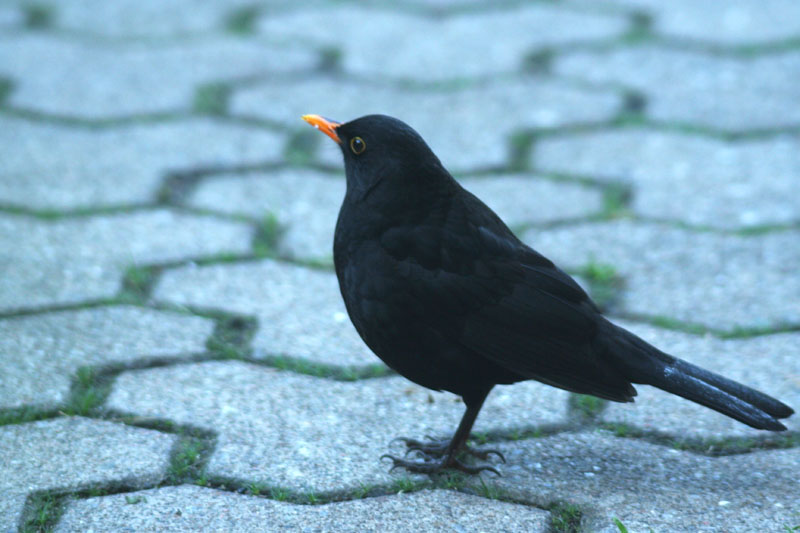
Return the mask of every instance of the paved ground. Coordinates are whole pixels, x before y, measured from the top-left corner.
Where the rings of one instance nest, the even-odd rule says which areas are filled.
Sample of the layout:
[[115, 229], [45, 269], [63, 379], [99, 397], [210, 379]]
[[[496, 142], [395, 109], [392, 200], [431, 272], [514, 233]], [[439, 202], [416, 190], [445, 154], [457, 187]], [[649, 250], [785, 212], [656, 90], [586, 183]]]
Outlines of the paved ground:
[[763, 434], [685, 401], [642, 386], [636, 405], [611, 405], [530, 382], [494, 390], [476, 425], [477, 439], [506, 453], [501, 476], [427, 478], [389, 471], [380, 454], [400, 451], [394, 436], [448, 435], [463, 412], [459, 398], [422, 389], [391, 373], [362, 345], [345, 314], [331, 268], [331, 236], [345, 184], [336, 148], [298, 119], [305, 112], [347, 120], [376, 110], [401, 117], [416, 127], [459, 178], [505, 217], [521, 237], [574, 272], [616, 319], [666, 350], [771, 392], [798, 409], [800, 396], [800, 5], [796, 0], [675, 1], [631, 0], [536, 2], [473, 0], [416, 0], [372, 3], [227, 0], [0, 2], [0, 531], [621, 531], [750, 531], [793, 531], [800, 526], [800, 421], [782, 435]]

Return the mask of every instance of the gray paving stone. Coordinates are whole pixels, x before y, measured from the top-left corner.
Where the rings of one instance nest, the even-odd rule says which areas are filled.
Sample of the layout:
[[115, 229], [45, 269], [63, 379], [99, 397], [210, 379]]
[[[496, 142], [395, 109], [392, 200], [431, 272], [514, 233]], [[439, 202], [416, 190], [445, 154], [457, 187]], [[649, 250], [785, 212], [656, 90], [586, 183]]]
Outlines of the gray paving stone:
[[55, 22], [56, 27], [94, 35], [103, 35], [113, 37], [170, 37], [212, 33], [221, 31], [224, 27], [226, 16], [235, 9], [253, 4], [248, 0], [186, 0], [172, 1], [167, 4], [124, 0], [109, 2], [101, 0], [83, 0], [79, 2], [57, 2]]
[[[216, 530], [234, 532], [266, 531], [365, 532], [516, 531], [547, 532], [548, 512], [521, 505], [490, 500], [453, 491], [435, 490], [319, 505], [298, 505], [186, 485], [82, 500], [71, 504], [55, 530], [60, 533], [93, 531], [94, 533], [128, 531], [205, 531]], [[126, 498], [143, 498], [135, 505], [128, 504]]]
[[256, 357], [285, 355], [322, 363], [341, 365], [365, 365], [379, 363], [357, 334], [346, 313], [334, 273], [268, 260], [258, 262], [182, 268], [168, 271], [162, 277], [154, 293], [155, 299], [182, 304], [223, 309], [230, 311], [255, 315], [260, 323], [253, 342]]
[[306, 41], [342, 50], [342, 65], [346, 71], [371, 76], [388, 76], [416, 80], [435, 80], [483, 77], [519, 70], [527, 53], [537, 47], [604, 39], [620, 35], [628, 28], [627, 20], [621, 16], [593, 13], [583, 13], [540, 4], [491, 11], [465, 12], [439, 18], [354, 6], [341, 6], [268, 15], [261, 19], [259, 27], [263, 34], [273, 39]]
[[500, 447], [507, 459], [502, 478], [490, 481], [509, 491], [511, 495], [540, 505], [558, 501], [571, 503], [584, 508], [584, 528], [592, 532], [619, 533], [612, 519], [617, 517], [631, 532], [718, 532], [783, 531], [800, 523], [800, 501], [796, 496], [800, 489], [797, 467], [800, 462], [800, 449], [761, 451], [748, 454], [714, 458], [655, 445], [634, 439], [615, 438], [602, 433], [566, 434], [505, 444]]
[[788, 52], [745, 58], [740, 58], [674, 50], [652, 46], [617, 48], [607, 52], [577, 52], [560, 56], [554, 62], [554, 72], [596, 83], [621, 83], [645, 93], [647, 100], [646, 115], [662, 121], [687, 123], [733, 131], [790, 126], [800, 124], [800, 87], [796, 82], [800, 74], [800, 52]]
[[[800, 344], [800, 333], [777, 334], [747, 339], [723, 340], [710, 336], [696, 336], [634, 323], [618, 322], [622, 325], [666, 352], [765, 392], [800, 411], [800, 360], [797, 356], [797, 348]], [[722, 438], [732, 436], [763, 437], [769, 433], [754, 429], [699, 405], [649, 386], [636, 386], [639, 393], [634, 404], [610, 403], [602, 415], [602, 421], [630, 424], [647, 431], [656, 431], [671, 434], [678, 438]], [[800, 430], [800, 416], [796, 415], [782, 422], [791, 430]]]
[[280, 73], [295, 72], [313, 68], [318, 60], [314, 53], [296, 48], [275, 47], [236, 38], [222, 38], [190, 42], [161, 43], [158, 47], [145, 43], [136, 43], [112, 45], [61, 39], [36, 34], [0, 39], [0, 74], [14, 79], [15, 89], [6, 104], [36, 111], [83, 118], [110, 118], [147, 113], [184, 111], [192, 108], [196, 89], [203, 84], [234, 78], [253, 76], [273, 76]]
[[9, 118], [0, 118], [0, 199], [1, 203], [40, 209], [71, 209], [153, 202], [166, 173], [173, 170], [276, 161], [282, 158], [283, 138], [277, 134], [252, 127], [219, 123], [205, 119], [182, 120], [178, 122], [121, 126], [108, 129], [86, 129], [44, 124]]
[[763, 140], [728, 142], [702, 137], [638, 129], [594, 132], [543, 139], [536, 143], [532, 161], [539, 170], [586, 175], [610, 181], [626, 183], [634, 187], [632, 208], [643, 216], [681, 221], [696, 225], [731, 228], [770, 224], [788, 224], [800, 219], [800, 202], [794, 193], [800, 180], [800, 139], [792, 136], [780, 136]]
[[[601, 121], [613, 117], [619, 109], [620, 102], [618, 93], [606, 90], [589, 91], [559, 82], [538, 78], [489, 82], [448, 91], [411, 90], [371, 84], [314, 78], [302, 83], [271, 83], [237, 91], [232, 98], [232, 112], [257, 116], [283, 123], [289, 127], [301, 127], [299, 116], [308, 113], [317, 113], [345, 122], [366, 114], [379, 113], [391, 115], [406, 121], [423, 136], [448, 169], [454, 172], [480, 167], [507, 164], [511, 134], [519, 129], [537, 127], [554, 127], [566, 124]], [[341, 153], [335, 144], [321, 140], [321, 160], [333, 165], [341, 166]], [[264, 102], [281, 101], [282, 106], [267, 106]]]
[[0, 282], [0, 309], [13, 309], [74, 302], [91, 299], [112, 297], [119, 291], [125, 269], [133, 265], [173, 261], [187, 258], [224, 253], [247, 253], [252, 239], [252, 227], [241, 223], [224, 221], [210, 217], [186, 215], [162, 209], [145, 212], [63, 219], [52, 222], [21, 216], [0, 216], [0, 268], [3, 272]]
[[222, 175], [206, 179], [194, 192], [189, 200], [190, 205], [221, 212], [242, 214], [257, 218], [265, 217], [269, 212], [276, 217], [283, 229], [280, 245], [282, 252], [297, 258], [311, 258], [324, 260], [332, 264], [332, 246], [334, 229], [339, 209], [345, 193], [344, 177], [311, 170], [291, 168], [268, 173], [253, 173], [245, 175]]
[[0, 4], [0, 28], [8, 28], [8, 29], [20, 27], [24, 23], [24, 19], [22, 11], [18, 7], [11, 5]]
[[578, 267], [593, 262], [612, 265], [625, 279], [625, 288], [621, 294], [620, 305], [623, 310], [650, 316], [656, 315], [722, 329], [765, 327], [800, 323], [800, 278], [796, 274], [795, 265], [800, 264], [800, 232], [784, 231], [755, 236], [740, 236], [693, 232], [665, 225], [620, 220], [606, 223], [582, 224], [545, 231], [531, 230], [522, 235], [524, 241], [563, 267]]
[[534, 175], [510, 174], [499, 174], [489, 177], [460, 179], [462, 185], [485, 202], [510, 226], [534, 223], [544, 223], [593, 215], [602, 210], [603, 204], [602, 194], [598, 189], [586, 187], [576, 183], [556, 182], [538, 178]]
[[800, 5], [792, 0], [770, 0], [763, 2], [754, 2], [750, 0], [732, 0], [721, 4], [713, 1], [675, 0], [667, 3], [656, 0], [610, 0], [604, 3], [645, 11], [652, 16], [654, 32], [672, 37], [722, 45], [760, 44], [794, 38], [800, 34]]
[[40, 490], [78, 490], [101, 484], [124, 484], [131, 487], [142, 487], [159, 482], [163, 477], [168, 466], [169, 454], [175, 437], [155, 431], [78, 417], [63, 418], [18, 425], [0, 426], [0, 492], [0, 521], [5, 532], [19, 522], [27, 494]]
[[205, 340], [213, 332], [213, 322], [207, 319], [127, 306], [118, 306], [51, 313], [0, 320], [0, 373], [3, 377], [0, 381], [0, 407], [18, 407], [24, 405], [51, 405], [67, 400], [71, 379], [80, 367], [113, 363], [131, 363], [142, 357], [157, 357], [161, 359], [204, 350]]
[[[120, 375], [108, 400], [107, 406], [143, 416], [157, 416], [218, 431], [217, 446], [208, 465], [208, 475], [240, 479], [303, 492], [314, 491], [352, 490], [364, 485], [390, 482], [389, 467], [378, 458], [387, 451], [402, 452], [400, 443], [388, 444], [392, 439], [401, 435], [420, 438], [424, 435], [451, 436], [463, 412], [463, 405], [455, 395], [430, 392], [400, 377], [344, 382], [312, 377], [235, 361], [205, 363], [127, 372]], [[564, 422], [566, 414], [566, 393], [538, 383], [527, 382], [508, 387], [498, 387], [492, 392], [476, 424], [476, 431]]]
[[[322, 260], [332, 265], [332, 242], [338, 211], [345, 193], [345, 183], [343, 177], [311, 170], [287, 169], [269, 173], [256, 173], [244, 175], [225, 175], [206, 179], [195, 191], [189, 200], [190, 205], [220, 212], [242, 214], [257, 218], [263, 217], [268, 213], [274, 214], [284, 229], [280, 245], [284, 253], [296, 258]], [[511, 226], [534, 222], [546, 222], [589, 215], [598, 212], [602, 207], [602, 196], [598, 190], [571, 183], [560, 183], [539, 179], [534, 176], [500, 174], [496, 176], [462, 179], [462, 184], [485, 201]], [[539, 202], [542, 198], [552, 199], [548, 203]]]

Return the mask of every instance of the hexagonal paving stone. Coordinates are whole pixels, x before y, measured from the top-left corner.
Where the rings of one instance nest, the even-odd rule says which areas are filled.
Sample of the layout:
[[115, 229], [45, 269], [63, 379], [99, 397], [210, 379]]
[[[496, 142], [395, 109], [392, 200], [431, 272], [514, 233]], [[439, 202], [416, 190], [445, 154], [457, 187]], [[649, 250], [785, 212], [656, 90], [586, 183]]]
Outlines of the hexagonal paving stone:
[[[345, 193], [345, 183], [343, 177], [309, 170], [286, 169], [274, 172], [242, 175], [227, 175], [206, 179], [194, 192], [188, 202], [194, 206], [221, 212], [243, 214], [257, 218], [273, 213], [284, 228], [280, 244], [284, 253], [297, 258], [322, 260], [332, 264], [332, 242], [338, 211]], [[467, 178], [460, 181], [464, 186], [485, 201], [511, 226], [535, 222], [547, 222], [589, 215], [602, 209], [602, 195], [598, 190], [571, 183], [560, 183], [538, 179], [534, 176], [514, 175], [494, 175], [480, 178]]]
[[276, 161], [281, 158], [284, 141], [279, 135], [252, 127], [219, 123], [206, 119], [192, 119], [171, 123], [130, 125], [104, 129], [87, 129], [43, 124], [8, 118], [0, 118], [0, 203], [39, 209], [73, 209], [153, 202], [166, 173], [175, 170]]
[[414, 80], [436, 80], [491, 76], [520, 69], [528, 52], [537, 47], [605, 39], [619, 35], [627, 29], [628, 23], [624, 17], [598, 13], [581, 13], [547, 5], [531, 5], [501, 10], [466, 12], [436, 18], [357, 6], [341, 6], [268, 15], [261, 19], [259, 27], [264, 35], [274, 39], [307, 41], [341, 50], [343, 67], [347, 71], [369, 76], [384, 75]]
[[[451, 436], [465, 408], [456, 395], [432, 393], [400, 377], [343, 382], [311, 377], [235, 361], [205, 363], [127, 372], [120, 375], [107, 402], [109, 407], [143, 416], [156, 416], [218, 431], [217, 446], [208, 465], [208, 475], [236, 479], [305, 492], [349, 491], [365, 485], [390, 482], [389, 466], [379, 458], [385, 452], [402, 453], [401, 444], [388, 445], [392, 439], [402, 435], [420, 439], [424, 435]], [[491, 394], [476, 423], [477, 432], [495, 428], [518, 428], [532, 425], [564, 423], [567, 393], [535, 382], [525, 382], [513, 386], [497, 387]]]
[[657, 0], [609, 0], [604, 3], [645, 11], [651, 15], [653, 30], [659, 34], [677, 38], [721, 45], [741, 45], [760, 44], [794, 38], [800, 34], [800, 5], [793, 0], [768, 0], [761, 2], [754, 2], [750, 0], [730, 0], [722, 4], [715, 2], [707, 2], [692, 0], [673, 0], [667, 3]]
[[[379, 85], [316, 78], [300, 83], [271, 83], [237, 91], [232, 98], [232, 112], [257, 116], [283, 123], [287, 126], [301, 128], [300, 114], [318, 113], [344, 122], [371, 113], [389, 114], [405, 121], [422, 135], [447, 168], [454, 171], [507, 164], [512, 133], [520, 129], [538, 127], [554, 127], [566, 124], [601, 121], [614, 117], [620, 106], [619, 94], [608, 90], [588, 91], [560, 82], [539, 78], [488, 82], [445, 91], [441, 90], [403, 89]], [[341, 153], [335, 143], [319, 138], [322, 145], [321, 158], [332, 165], [341, 166]], [[281, 101], [282, 106], [267, 106], [264, 102]]]
[[169, 37], [186, 36], [192, 34], [218, 32], [225, 27], [226, 19], [233, 11], [253, 4], [248, 0], [182, 0], [172, 1], [168, 4], [140, 2], [136, 0], [121, 0], [113, 2], [106, 2], [102, 0], [83, 0], [76, 3], [70, 2], [54, 4], [55, 15], [53, 23], [56, 27], [75, 31], [85, 34], [115, 37]]
[[343, 365], [363, 365], [380, 363], [361, 340], [347, 316], [334, 273], [268, 260], [259, 262], [184, 268], [167, 271], [162, 277], [154, 293], [156, 299], [170, 302], [203, 307], [209, 307], [256, 315], [260, 325], [253, 341], [255, 356], [286, 355], [323, 363]]
[[[634, 323], [618, 322], [663, 351], [771, 395], [800, 411], [800, 360], [797, 356], [797, 348], [800, 344], [800, 333], [777, 334], [747, 339], [723, 340], [710, 336], [697, 336]], [[600, 417], [605, 422], [630, 424], [641, 430], [672, 434], [677, 438], [712, 438], [723, 439], [730, 436], [767, 437], [769, 432], [756, 430], [707, 408], [650, 386], [636, 386], [639, 394], [633, 404], [610, 403]], [[800, 415], [782, 421], [791, 430], [800, 430]]]
[[17, 425], [0, 426], [0, 491], [0, 521], [4, 527], [19, 523], [27, 495], [38, 490], [55, 490], [64, 491], [85, 489], [97, 485], [124, 484], [130, 487], [142, 487], [158, 483], [166, 473], [170, 450], [176, 439], [172, 436], [155, 431], [102, 421], [76, 417], [56, 419]]
[[735, 131], [800, 125], [800, 107], [796, 103], [800, 97], [800, 87], [796, 82], [800, 74], [800, 52], [793, 51], [753, 57], [741, 58], [667, 49], [653, 46], [615, 48], [610, 51], [568, 53], [554, 60], [554, 69], [556, 73], [599, 83], [622, 83], [643, 92], [647, 99], [646, 115], [660, 121], [681, 123]]
[[692, 232], [665, 225], [623, 221], [583, 224], [544, 231], [530, 230], [524, 234], [524, 241], [563, 267], [581, 267], [593, 262], [612, 265], [625, 279], [625, 287], [621, 294], [620, 305], [625, 311], [651, 316], [656, 315], [721, 329], [767, 327], [800, 323], [800, 278], [796, 274], [800, 260], [799, 231], [785, 231], [753, 236], [740, 236]]
[[17, 407], [23, 405], [50, 405], [67, 400], [71, 380], [78, 369], [85, 366], [115, 363], [133, 363], [142, 357], [164, 359], [187, 353], [204, 351], [206, 338], [213, 332], [213, 322], [206, 319], [126, 306], [118, 306], [41, 314], [0, 320], [0, 374], [4, 375], [0, 383], [0, 407]]
[[[486, 499], [453, 491], [433, 490], [317, 505], [300, 505], [219, 491], [212, 489], [185, 485], [83, 500], [71, 503], [55, 531], [60, 533], [92, 531], [96, 533], [120, 531], [129, 528], [136, 531], [156, 530], [169, 532], [211, 530], [245, 532], [279, 529], [304, 531], [359, 532], [492, 531], [501, 523], [504, 531], [546, 532], [549, 512], [530, 507]], [[132, 498], [141, 498], [140, 502], [133, 506], [127, 502]]]
[[245, 224], [220, 220], [216, 218], [178, 214], [168, 210], [154, 210], [145, 212], [63, 219], [51, 222], [20, 216], [0, 216], [0, 267], [4, 274], [0, 279], [0, 309], [14, 309], [66, 303], [114, 296], [120, 288], [123, 275], [127, 268], [136, 264], [175, 261], [187, 258], [225, 253], [247, 253], [252, 239], [252, 228]]
[[794, 193], [800, 176], [800, 139], [792, 136], [779, 136], [763, 140], [725, 142], [704, 137], [639, 129], [594, 132], [543, 139], [536, 143], [532, 161], [537, 168], [545, 171], [577, 174], [634, 185], [632, 208], [643, 216], [675, 220], [698, 225], [727, 228], [768, 224], [788, 224], [800, 219], [800, 205]]
[[0, 39], [0, 75], [14, 79], [15, 89], [6, 104], [40, 112], [84, 118], [110, 118], [148, 113], [185, 111], [192, 109], [198, 86], [219, 80], [255, 76], [273, 76], [278, 73], [295, 72], [313, 68], [318, 58], [308, 51], [274, 47], [233, 38], [187, 42], [163, 43], [156, 47], [145, 43], [111, 45], [59, 39], [35, 34], [22, 37]]
[[799, 524], [800, 502], [796, 496], [800, 489], [797, 467], [800, 462], [800, 448], [760, 452], [715, 458], [655, 445], [635, 439], [614, 438], [603, 433], [594, 433], [564, 434], [538, 439], [513, 442], [499, 446], [508, 461], [502, 468], [503, 478], [484, 482], [497, 485], [512, 497], [542, 505], [557, 502], [569, 503], [584, 508], [583, 526], [588, 532], [619, 533], [612, 519], [617, 518], [631, 531], [650, 531], [687, 533], [721, 531], [737, 532], [764, 531], [780, 531]]
[[299, 258], [312, 258], [324, 260], [332, 264], [333, 233], [339, 209], [345, 193], [345, 182], [342, 176], [295, 168], [290, 168], [268, 173], [254, 173], [243, 175], [224, 175], [206, 179], [194, 192], [189, 200], [190, 205], [220, 212], [243, 214], [256, 218], [261, 218], [273, 213], [282, 227], [280, 246], [283, 253]]

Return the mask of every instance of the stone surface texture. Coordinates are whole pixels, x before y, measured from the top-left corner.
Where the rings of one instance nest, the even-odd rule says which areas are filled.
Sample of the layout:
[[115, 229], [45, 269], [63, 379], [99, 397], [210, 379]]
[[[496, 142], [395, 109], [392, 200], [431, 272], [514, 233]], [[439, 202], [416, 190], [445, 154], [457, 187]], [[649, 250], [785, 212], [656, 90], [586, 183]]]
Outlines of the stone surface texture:
[[194, 486], [179, 486], [136, 492], [133, 497], [142, 501], [134, 505], [128, 504], [124, 495], [88, 499], [71, 505], [55, 532], [59, 533], [93, 531], [97, 533], [123, 530], [172, 532], [208, 530], [223, 530], [231, 532], [290, 529], [332, 532], [373, 532], [494, 531], [498, 526], [506, 531], [547, 532], [548, 513], [542, 510], [498, 501], [487, 501], [475, 496], [452, 491], [426, 491], [315, 506], [293, 504], [252, 497], [245, 497]]
[[787, 433], [767, 433], [655, 388], [639, 384], [636, 403], [620, 404], [580, 396], [532, 381], [494, 388], [477, 420], [471, 445], [504, 453], [486, 460], [504, 475], [422, 477], [396, 469], [381, 455], [405, 453], [401, 438], [450, 437], [465, 410], [461, 398], [426, 390], [392, 372], [366, 347], [349, 320], [332, 266], [332, 236], [346, 187], [340, 148], [300, 119], [311, 112], [345, 122], [373, 112], [396, 116], [418, 131], [457, 180], [495, 210], [518, 237], [576, 277], [612, 319], [663, 350], [800, 407], [800, 3], [796, 0], [564, 0], [553, 2], [470, 0], [401, 0], [394, 2], [206, 0], [0, 0], [0, 532], [65, 531], [565, 531], [619, 533], [616, 518], [632, 533], [792, 531], [800, 527], [800, 417], [786, 418]]
[[6, 526], [20, 522], [26, 495], [35, 491], [58, 490], [64, 492], [114, 484], [136, 488], [154, 484], [164, 477], [168, 463], [168, 455], [175, 437], [150, 430], [77, 417], [66, 418], [0, 427], [0, 465], [2, 496], [0, 500], [0, 521]]

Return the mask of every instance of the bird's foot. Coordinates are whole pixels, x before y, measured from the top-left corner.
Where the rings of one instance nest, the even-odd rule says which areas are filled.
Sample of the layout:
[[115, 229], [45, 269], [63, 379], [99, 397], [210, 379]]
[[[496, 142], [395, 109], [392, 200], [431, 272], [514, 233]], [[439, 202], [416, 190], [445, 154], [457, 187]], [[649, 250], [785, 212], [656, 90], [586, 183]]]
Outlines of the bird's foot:
[[444, 470], [457, 470], [471, 475], [478, 474], [483, 471], [490, 471], [501, 477], [500, 472], [492, 466], [484, 465], [467, 465], [452, 456], [446, 456], [443, 460], [437, 461], [428, 461], [423, 459], [422, 461], [414, 461], [385, 454], [380, 459], [389, 458], [393, 463], [390, 472], [399, 467], [404, 468], [410, 472], [429, 474], [436, 474]]
[[[426, 435], [427, 440], [425, 441], [401, 437], [397, 439], [405, 444], [407, 448], [406, 455], [413, 452], [417, 452], [422, 455], [424, 459], [433, 458], [441, 458], [447, 456], [449, 449], [450, 441], [446, 439], [438, 440]], [[477, 449], [465, 444], [464, 444], [456, 455], [466, 455], [483, 460], [489, 460], [492, 455], [495, 455], [502, 463], [506, 462], [503, 454], [499, 451], [495, 449]]]

